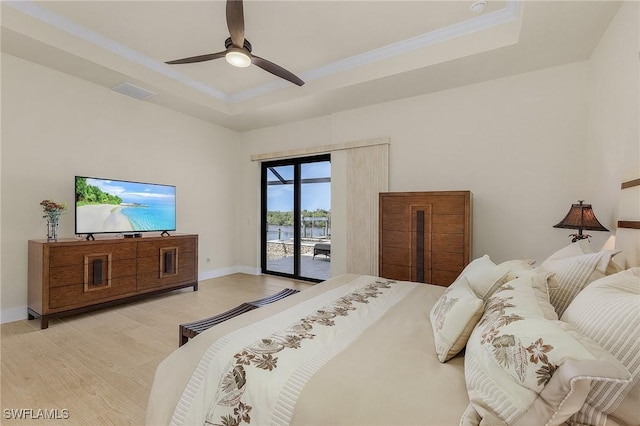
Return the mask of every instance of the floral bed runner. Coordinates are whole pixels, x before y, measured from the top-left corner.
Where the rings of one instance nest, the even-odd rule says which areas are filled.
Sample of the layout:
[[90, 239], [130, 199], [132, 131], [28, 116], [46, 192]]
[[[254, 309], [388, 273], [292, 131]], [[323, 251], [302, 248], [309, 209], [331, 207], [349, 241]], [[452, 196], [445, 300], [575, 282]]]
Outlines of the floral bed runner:
[[405, 298], [418, 284], [391, 281], [364, 275], [345, 285], [298, 304], [265, 320], [237, 330], [218, 340], [208, 348], [192, 376], [173, 414], [172, 425], [190, 425], [289, 424], [297, 399], [305, 384], [324, 364], [347, 347], [397, 303]]

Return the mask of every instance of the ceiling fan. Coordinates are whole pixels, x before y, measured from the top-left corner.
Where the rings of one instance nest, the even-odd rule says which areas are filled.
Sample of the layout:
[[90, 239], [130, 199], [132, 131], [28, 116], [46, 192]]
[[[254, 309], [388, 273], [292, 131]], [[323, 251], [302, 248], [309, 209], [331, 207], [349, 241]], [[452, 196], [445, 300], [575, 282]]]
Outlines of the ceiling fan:
[[250, 43], [244, 36], [244, 25], [243, 4], [242, 0], [227, 0], [226, 7], [226, 18], [229, 31], [230, 37], [225, 40], [225, 46], [226, 50], [220, 52], [174, 60], [166, 62], [168, 64], [181, 64], [202, 62], [225, 57], [228, 63], [237, 67], [248, 67], [252, 63], [266, 71], [299, 86], [304, 85], [304, 81], [289, 71], [274, 63], [252, 54], [252, 47]]

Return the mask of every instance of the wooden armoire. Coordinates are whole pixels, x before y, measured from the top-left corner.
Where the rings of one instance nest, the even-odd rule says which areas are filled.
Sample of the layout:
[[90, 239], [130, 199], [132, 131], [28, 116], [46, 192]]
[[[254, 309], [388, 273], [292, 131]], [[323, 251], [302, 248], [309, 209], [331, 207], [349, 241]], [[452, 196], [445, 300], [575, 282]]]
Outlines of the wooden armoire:
[[438, 191], [436, 192], [395, 192], [379, 193], [379, 275], [385, 278], [449, 286], [469, 262], [471, 242], [471, 191]]

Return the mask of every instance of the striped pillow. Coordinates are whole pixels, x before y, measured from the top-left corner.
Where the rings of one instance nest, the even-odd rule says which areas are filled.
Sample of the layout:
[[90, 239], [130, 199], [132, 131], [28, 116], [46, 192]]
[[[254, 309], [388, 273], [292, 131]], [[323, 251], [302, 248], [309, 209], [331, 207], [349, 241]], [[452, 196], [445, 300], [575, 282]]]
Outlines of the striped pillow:
[[595, 253], [590, 253], [572, 257], [556, 259], [548, 259], [542, 264], [540, 269], [555, 273], [556, 288], [549, 288], [549, 295], [550, 301], [560, 318], [565, 310], [571, 302], [577, 295], [581, 291], [592, 282], [605, 276], [607, 268], [611, 260], [612, 256], [618, 253], [613, 251], [608, 250]]
[[545, 274], [529, 273], [500, 287], [487, 301], [484, 314], [469, 338], [465, 355], [465, 376], [470, 403], [483, 420], [491, 424], [496, 421], [512, 425], [560, 424], [580, 410], [593, 384], [600, 382], [629, 381], [629, 372], [615, 357], [567, 323], [544, 317], [549, 310], [545, 308], [546, 280]]
[[592, 248], [588, 239], [582, 239], [568, 245], [549, 256], [546, 260], [554, 260], [579, 256], [585, 254], [595, 253], [594, 252], [593, 248]]
[[572, 324], [581, 332], [595, 341], [617, 358], [631, 373], [632, 379], [630, 384], [600, 383], [593, 386], [582, 409], [568, 423], [575, 424], [604, 425], [609, 418], [620, 424], [640, 424], [640, 412], [637, 406], [640, 393], [640, 266], [595, 281], [575, 298], [563, 314], [562, 320]]

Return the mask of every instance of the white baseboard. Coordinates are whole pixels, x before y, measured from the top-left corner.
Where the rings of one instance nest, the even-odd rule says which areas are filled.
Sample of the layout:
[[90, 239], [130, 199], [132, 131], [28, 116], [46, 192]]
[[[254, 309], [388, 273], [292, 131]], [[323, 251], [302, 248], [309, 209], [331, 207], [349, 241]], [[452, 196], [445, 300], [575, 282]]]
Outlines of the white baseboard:
[[247, 266], [232, 266], [234, 267], [225, 268], [209, 271], [199, 273], [198, 278], [199, 281], [215, 278], [223, 276], [237, 273], [241, 273], [253, 275], [257, 275], [261, 274], [260, 268], [251, 267]]
[[17, 321], [23, 320], [28, 318], [27, 311], [27, 306], [22, 306], [24, 307], [19, 307], [4, 309], [0, 311], [0, 323], [2, 324]]
[[[258, 275], [261, 273], [260, 268], [245, 266], [232, 266], [234, 267], [225, 268], [209, 271], [199, 273], [198, 278], [199, 281], [215, 278], [236, 273], [243, 273], [253, 275]], [[20, 307], [10, 308], [0, 310], [0, 324], [23, 320], [28, 318], [27, 311], [27, 306]]]

